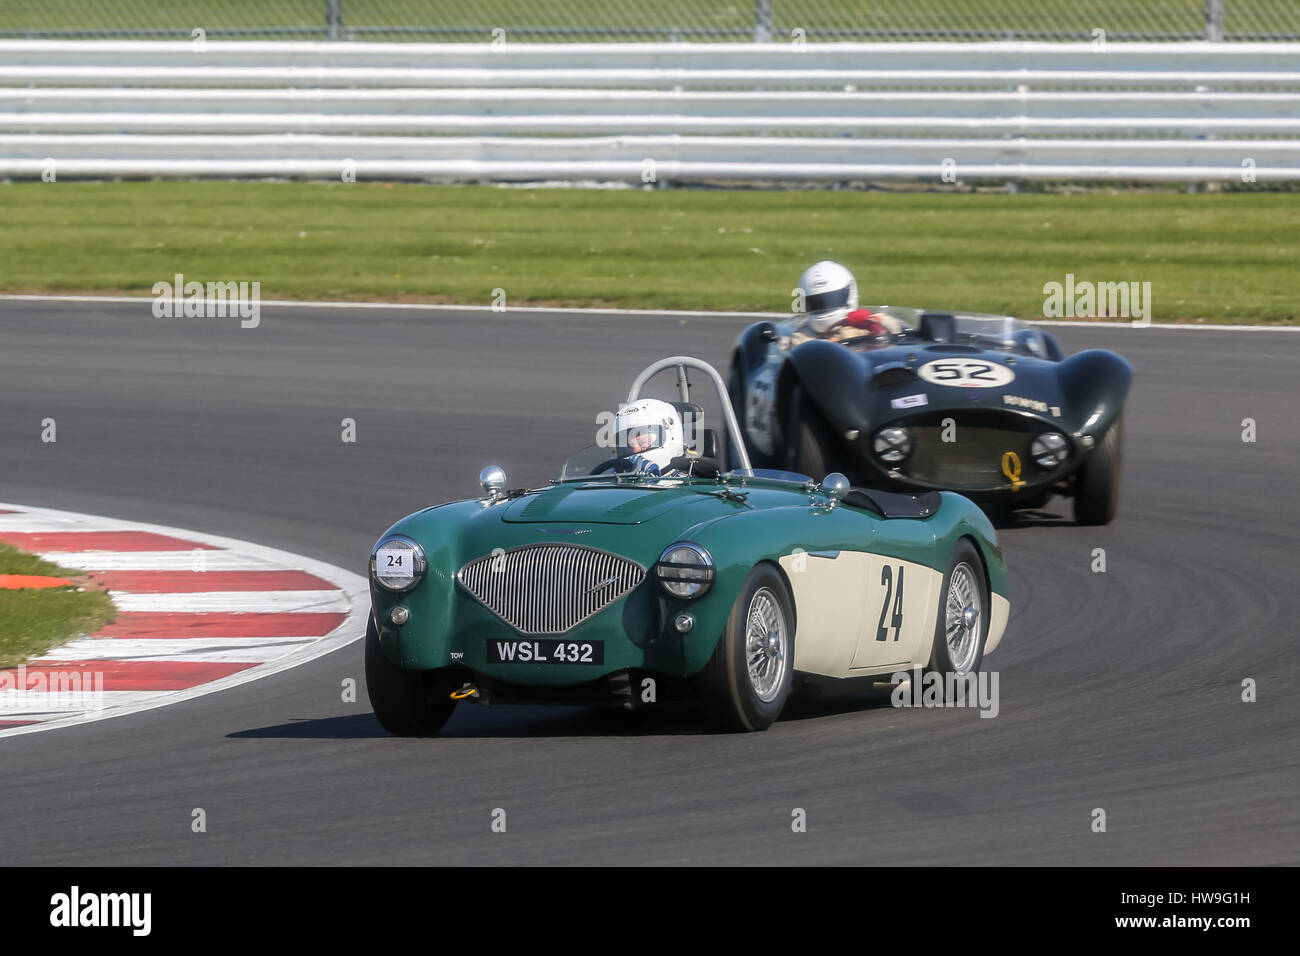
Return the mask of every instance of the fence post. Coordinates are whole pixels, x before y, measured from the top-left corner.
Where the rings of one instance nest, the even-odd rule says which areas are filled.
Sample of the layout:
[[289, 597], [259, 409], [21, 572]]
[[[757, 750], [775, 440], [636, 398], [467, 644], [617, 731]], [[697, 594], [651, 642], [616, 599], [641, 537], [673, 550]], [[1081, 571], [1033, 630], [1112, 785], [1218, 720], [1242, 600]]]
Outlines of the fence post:
[[343, 0], [326, 0], [326, 10], [327, 38], [331, 41], [337, 41], [341, 39], [343, 12]]
[[1205, 39], [1214, 42], [1223, 42], [1223, 25], [1224, 15], [1223, 0], [1205, 0]]
[[755, 0], [754, 27], [754, 42], [759, 43], [772, 42], [773, 0]]

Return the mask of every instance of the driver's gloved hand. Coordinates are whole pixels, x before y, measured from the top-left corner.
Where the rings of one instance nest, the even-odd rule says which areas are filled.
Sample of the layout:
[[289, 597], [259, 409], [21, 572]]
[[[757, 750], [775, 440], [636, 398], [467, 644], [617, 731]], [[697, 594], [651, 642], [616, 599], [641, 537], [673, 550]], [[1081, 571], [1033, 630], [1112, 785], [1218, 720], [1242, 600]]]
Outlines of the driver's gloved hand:
[[649, 459], [639, 455], [634, 455], [629, 460], [633, 463], [635, 472], [639, 474], [643, 474], [651, 476], [658, 476], [661, 472], [659, 466]]

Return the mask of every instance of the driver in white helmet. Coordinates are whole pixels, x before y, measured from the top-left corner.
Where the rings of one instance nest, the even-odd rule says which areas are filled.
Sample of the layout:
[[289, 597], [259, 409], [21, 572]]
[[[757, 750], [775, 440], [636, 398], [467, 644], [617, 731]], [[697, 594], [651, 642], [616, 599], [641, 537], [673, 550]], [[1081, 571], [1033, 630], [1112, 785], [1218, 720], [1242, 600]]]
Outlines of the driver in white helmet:
[[797, 290], [803, 304], [804, 320], [796, 334], [797, 339], [818, 338], [840, 341], [881, 338], [902, 330], [902, 324], [893, 317], [860, 308], [856, 280], [851, 271], [839, 263], [824, 259], [809, 267], [800, 278]]
[[682, 422], [675, 408], [668, 402], [656, 399], [641, 399], [636, 402], [620, 406], [615, 422], [617, 455], [630, 461], [638, 473], [657, 476], [675, 475], [683, 473], [672, 466], [673, 461], [686, 455]]

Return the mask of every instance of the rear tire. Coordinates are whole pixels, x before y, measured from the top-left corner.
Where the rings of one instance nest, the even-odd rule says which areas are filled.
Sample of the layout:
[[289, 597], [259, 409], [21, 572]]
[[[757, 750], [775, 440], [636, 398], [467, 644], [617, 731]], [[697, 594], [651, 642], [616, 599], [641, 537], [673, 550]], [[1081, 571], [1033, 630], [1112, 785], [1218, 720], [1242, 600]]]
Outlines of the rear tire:
[[787, 439], [787, 468], [819, 482], [827, 475], [831, 449], [830, 428], [824, 417], [802, 386], [796, 386], [791, 397], [789, 416], [785, 431]]
[[368, 695], [376, 717], [384, 728], [395, 736], [435, 736], [451, 716], [457, 702], [449, 698], [450, 690], [437, 672], [405, 670], [391, 663], [379, 644], [378, 633], [372, 616], [369, 616], [365, 643], [365, 671]]
[[727, 730], [745, 732], [766, 730], [778, 718], [790, 693], [793, 677], [795, 630], [793, 604], [781, 574], [770, 564], [760, 564], [753, 569], [740, 591], [726, 625], [711, 658], [696, 680], [700, 698], [711, 718]]
[[1104, 525], [1113, 520], [1117, 513], [1122, 467], [1122, 440], [1123, 424], [1122, 417], [1117, 417], [1098, 446], [1077, 472], [1073, 510], [1076, 522], [1083, 525]]
[[[974, 545], [963, 537], [953, 548], [939, 597], [939, 604], [932, 650], [926, 671], [944, 675], [976, 674], [980, 667], [987, 637], [991, 612], [991, 601], [982, 562]], [[942, 685], [947, 695], [947, 680]]]

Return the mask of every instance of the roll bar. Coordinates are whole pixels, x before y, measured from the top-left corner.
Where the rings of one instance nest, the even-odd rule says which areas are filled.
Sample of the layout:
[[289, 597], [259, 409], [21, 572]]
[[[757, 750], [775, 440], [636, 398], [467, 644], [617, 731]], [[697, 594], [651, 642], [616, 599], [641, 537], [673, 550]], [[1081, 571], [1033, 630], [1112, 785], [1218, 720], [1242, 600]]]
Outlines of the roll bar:
[[724, 381], [715, 368], [702, 360], [687, 356], [671, 356], [655, 362], [642, 371], [633, 382], [628, 394], [627, 403], [633, 403], [639, 399], [641, 388], [655, 375], [664, 370], [675, 367], [678, 373], [677, 382], [681, 402], [690, 402], [690, 385], [685, 370], [691, 368], [706, 373], [713, 382], [731, 441], [736, 451], [744, 474], [752, 477], [753, 470]]

